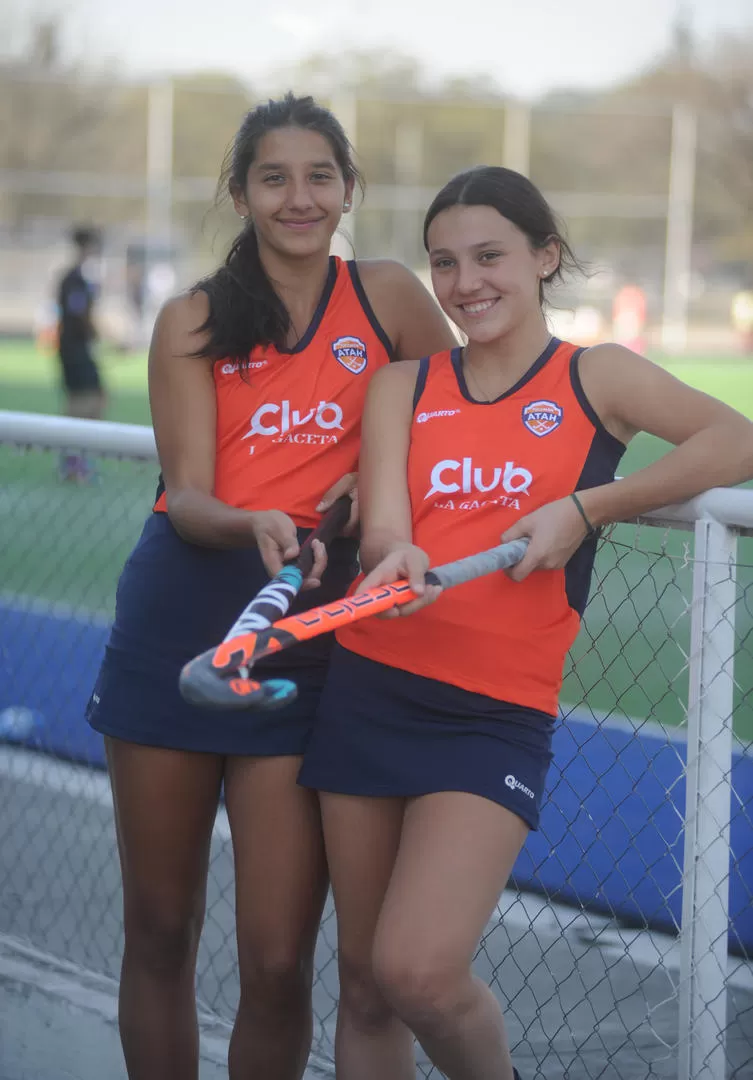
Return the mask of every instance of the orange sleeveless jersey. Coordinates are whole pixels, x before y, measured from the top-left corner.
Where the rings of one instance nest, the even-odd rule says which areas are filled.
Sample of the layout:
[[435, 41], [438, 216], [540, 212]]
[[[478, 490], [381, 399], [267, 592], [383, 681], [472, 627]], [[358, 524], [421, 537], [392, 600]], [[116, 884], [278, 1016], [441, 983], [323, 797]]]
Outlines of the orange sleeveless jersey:
[[[392, 358], [391, 344], [380, 326], [364, 292], [356, 264], [332, 257], [325, 291], [309, 328], [294, 350], [283, 353], [272, 347], [253, 349], [247, 374], [242, 378], [236, 363], [221, 362], [214, 365], [217, 406], [216, 458], [214, 495], [229, 505], [249, 510], [278, 509], [290, 515], [299, 527], [313, 527], [322, 517], [314, 508], [328, 489], [344, 474], [357, 471], [362, 413], [367, 384], [372, 375]], [[161, 484], [154, 510], [166, 511], [165, 493]]]
[[[414, 542], [428, 553], [435, 566], [499, 544], [501, 534], [519, 518], [541, 506], [575, 491], [611, 481], [625, 446], [604, 429], [584, 395], [577, 371], [578, 349], [555, 339], [517, 385], [493, 403], [475, 402], [469, 394], [462, 371], [461, 349], [447, 351], [422, 360], [417, 381], [408, 465]], [[523, 583], [514, 583], [502, 572], [450, 589], [431, 606], [403, 620], [368, 619], [337, 632], [341, 645], [367, 658], [518, 705], [556, 714], [565, 656], [575, 638], [588, 594], [596, 541], [586, 541], [563, 570], [535, 571]]]

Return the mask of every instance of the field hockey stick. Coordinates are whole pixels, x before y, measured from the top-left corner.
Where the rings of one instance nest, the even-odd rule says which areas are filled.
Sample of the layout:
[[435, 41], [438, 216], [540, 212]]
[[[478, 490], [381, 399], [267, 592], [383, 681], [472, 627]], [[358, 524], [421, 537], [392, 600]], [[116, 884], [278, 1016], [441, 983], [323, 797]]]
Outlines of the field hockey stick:
[[[315, 560], [313, 542], [318, 540], [327, 545], [342, 532], [350, 517], [352, 502], [348, 495], [342, 495], [335, 501], [303, 543], [298, 556], [287, 564], [261, 589], [244, 609], [226, 635], [222, 644], [261, 632], [286, 615], [293, 601], [299, 592], [306, 577], [310, 574]], [[199, 667], [207, 663], [211, 666], [217, 649], [212, 649], [197, 658], [196, 663]]]
[[[380, 586], [278, 621], [262, 630], [227, 638], [217, 649], [208, 651], [185, 665], [180, 675], [179, 686], [184, 699], [194, 704], [225, 709], [278, 708], [294, 700], [297, 692], [295, 683], [286, 679], [269, 679], [261, 682], [251, 678], [251, 668], [260, 660], [293, 646], [367, 617], [407, 603], [418, 598], [406, 580]], [[429, 570], [424, 578], [426, 585], [438, 585], [445, 589], [512, 566], [522, 560], [528, 545], [528, 539], [519, 539]]]

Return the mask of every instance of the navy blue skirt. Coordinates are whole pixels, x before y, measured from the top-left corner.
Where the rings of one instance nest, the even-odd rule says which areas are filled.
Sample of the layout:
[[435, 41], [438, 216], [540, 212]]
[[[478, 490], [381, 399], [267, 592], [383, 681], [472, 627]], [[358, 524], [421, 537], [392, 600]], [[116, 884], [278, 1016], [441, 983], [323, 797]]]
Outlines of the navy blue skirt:
[[[299, 696], [290, 706], [270, 712], [212, 710], [187, 704], [178, 691], [178, 677], [185, 662], [221, 642], [244, 606], [269, 579], [256, 548], [221, 550], [192, 545], [181, 539], [165, 513], [155, 513], [147, 520], [139, 540], [126, 563], [118, 585], [115, 616], [101, 669], [85, 713], [89, 722], [99, 733], [145, 745], [212, 753], [242, 755], [302, 755], [315, 718], [333, 643], [332, 635], [322, 636], [264, 661], [253, 669], [261, 675], [295, 679]], [[343, 596], [357, 573], [357, 541], [342, 539], [330, 544], [328, 566], [320, 588], [299, 594], [290, 612], [300, 611]], [[303, 541], [309, 530], [299, 530], [299, 541]]]
[[505, 702], [373, 661], [335, 645], [325, 687], [322, 693], [317, 721], [307, 747], [298, 781], [300, 785], [327, 792], [376, 797], [412, 797], [445, 791], [462, 791], [488, 798], [515, 813], [532, 829], [537, 830], [549, 764], [555, 718], [546, 713]]

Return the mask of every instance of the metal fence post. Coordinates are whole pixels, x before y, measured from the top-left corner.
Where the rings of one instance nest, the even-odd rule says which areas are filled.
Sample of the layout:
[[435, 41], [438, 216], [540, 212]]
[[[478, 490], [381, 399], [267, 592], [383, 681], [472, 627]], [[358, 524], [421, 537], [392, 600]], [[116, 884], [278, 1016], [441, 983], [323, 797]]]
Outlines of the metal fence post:
[[[333, 253], [347, 260], [360, 256], [364, 253], [357, 250], [357, 215], [361, 199], [361, 192], [356, 189], [353, 193], [353, 203], [350, 212], [343, 217], [337, 232], [333, 238]], [[358, 160], [358, 98], [353, 92], [343, 91], [334, 95], [328, 104], [341, 124]]]
[[698, 120], [695, 111], [684, 105], [676, 105], [673, 111], [667, 219], [663, 308], [661, 338], [662, 347], [671, 352], [681, 352], [686, 346], [688, 326], [688, 312], [692, 266], [693, 210], [697, 147], [697, 132]]
[[520, 102], [509, 101], [504, 106], [504, 119], [502, 161], [503, 165], [528, 177], [530, 170], [530, 148], [532, 113], [530, 106]]
[[731, 770], [736, 581], [735, 576], [737, 537], [734, 530], [707, 518], [696, 522], [689, 670], [688, 731], [678, 1044], [678, 1080], [717, 1080], [725, 1075], [726, 1059], [725, 1038], [726, 1030]]

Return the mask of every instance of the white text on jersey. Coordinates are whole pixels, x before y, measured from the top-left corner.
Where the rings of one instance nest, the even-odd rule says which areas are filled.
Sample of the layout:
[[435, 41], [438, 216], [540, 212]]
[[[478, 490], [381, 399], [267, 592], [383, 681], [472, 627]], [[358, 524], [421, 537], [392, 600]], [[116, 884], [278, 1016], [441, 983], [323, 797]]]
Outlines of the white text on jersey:
[[[501, 487], [508, 495], [529, 494], [529, 488], [533, 480], [533, 475], [529, 470], [517, 466], [511, 461], [506, 462], [504, 467], [495, 467], [490, 470], [491, 476], [489, 480], [484, 476], [484, 468], [474, 467], [472, 458], [466, 457], [461, 461], [446, 459], [437, 463], [431, 471], [431, 486], [425, 497], [427, 499], [436, 494], [450, 494], [460, 492], [467, 494], [492, 492]], [[459, 483], [457, 479], [445, 480], [445, 474], [456, 474], [460, 471]]]
[[[281, 404], [267, 403], [259, 407], [251, 418], [250, 431], [242, 438], [246, 439], [255, 435], [268, 436], [283, 435], [295, 428], [300, 427], [312, 421], [320, 428], [328, 431], [334, 429], [343, 430], [343, 413], [341, 407], [335, 403], [322, 401], [303, 415], [296, 409], [291, 409], [291, 402], [285, 399]], [[264, 419], [274, 417], [279, 423], [265, 423]]]

